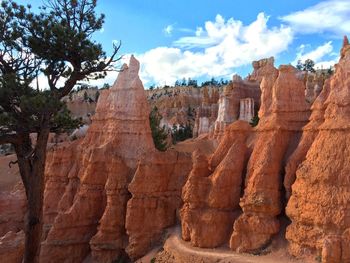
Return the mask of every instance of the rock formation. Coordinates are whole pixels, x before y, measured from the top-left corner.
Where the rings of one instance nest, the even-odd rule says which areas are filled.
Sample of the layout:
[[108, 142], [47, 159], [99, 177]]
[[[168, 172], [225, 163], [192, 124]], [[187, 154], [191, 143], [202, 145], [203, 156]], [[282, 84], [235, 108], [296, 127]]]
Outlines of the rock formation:
[[182, 236], [184, 240], [190, 241], [192, 245], [200, 247], [208, 247], [213, 248], [221, 245], [228, 241], [234, 219], [238, 216], [239, 210], [239, 202], [241, 191], [241, 184], [243, 180], [243, 171], [246, 164], [247, 156], [247, 152], [246, 140], [251, 130], [250, 126], [247, 122], [241, 121], [237, 121], [229, 126], [226, 131], [223, 139], [215, 152], [209, 160], [197, 151], [193, 155], [193, 168], [183, 189], [183, 199], [185, 203], [181, 211], [182, 227]]
[[349, 128], [350, 79], [350, 46], [345, 37], [340, 60], [336, 67], [335, 74], [331, 77], [328, 97], [325, 96], [325, 107], [324, 120], [321, 125], [323, 108], [314, 107], [313, 115], [319, 115], [318, 119], [310, 121], [315, 123], [314, 128], [318, 129], [317, 134], [306, 155], [306, 159], [297, 169], [295, 182], [292, 186], [292, 193], [286, 211], [292, 222], [288, 228], [286, 236], [289, 242], [289, 252], [296, 256], [301, 256], [309, 254], [321, 256], [323, 262], [350, 262], [350, 224], [349, 215], [350, 211], [349, 204], [350, 189], [349, 176], [349, 141], [350, 137]]
[[182, 206], [181, 191], [192, 165], [189, 155], [172, 151], [168, 151], [164, 153], [157, 152], [145, 158], [139, 165], [133, 179], [128, 188], [132, 196], [127, 205], [126, 223], [125, 227], [129, 238], [129, 242], [126, 250], [129, 256], [133, 259], [141, 257], [153, 246], [159, 242], [165, 228], [172, 226], [176, 223], [176, 209]]
[[251, 98], [240, 99], [240, 107], [239, 120], [243, 120], [247, 122], [250, 122], [254, 116], [255, 114], [254, 104], [254, 100]]
[[306, 155], [317, 135], [319, 131], [319, 127], [324, 121], [324, 114], [326, 107], [325, 101], [328, 97], [330, 88], [330, 80], [328, 79], [325, 83], [321, 93], [320, 94], [312, 105], [311, 108], [312, 112], [308, 124], [303, 127], [303, 133], [300, 141], [297, 148], [289, 158], [286, 165], [285, 170], [284, 186], [286, 193], [286, 199], [289, 200], [291, 193], [291, 186], [295, 181], [296, 175], [296, 171], [298, 167], [305, 159]]
[[203, 90], [203, 100], [201, 106], [198, 107], [196, 111], [197, 111], [195, 122], [193, 130], [193, 137], [198, 137], [199, 135], [211, 132], [213, 129], [213, 125], [218, 115], [218, 106], [219, 94], [218, 90], [212, 89], [212, 93], [210, 97], [207, 87], [206, 86]]
[[[234, 230], [230, 242], [230, 247], [234, 250], [241, 252], [253, 252], [260, 249], [269, 243], [272, 236], [279, 232], [279, 221], [277, 217], [281, 212], [283, 203], [282, 194], [283, 169], [285, 161], [295, 148], [301, 133], [301, 129], [305, 124], [309, 116], [309, 106], [306, 102], [304, 93], [305, 87], [303, 81], [298, 78], [296, 69], [291, 66], [280, 66], [278, 76], [274, 83], [265, 78], [262, 82], [262, 92], [266, 100], [262, 100], [262, 107], [263, 111], [259, 114], [262, 117], [257, 128], [257, 135], [253, 151], [248, 163], [246, 181], [246, 186], [244, 191], [244, 195], [240, 202], [243, 213], [234, 223]], [[263, 105], [272, 101], [271, 106]], [[272, 92], [263, 90], [272, 88]], [[271, 98], [267, 97], [271, 94]]]
[[[233, 76], [232, 83], [225, 87], [224, 93], [220, 97], [219, 101], [218, 116], [215, 122], [214, 137], [219, 139], [223, 136], [226, 126], [239, 119], [250, 122], [251, 120], [256, 114], [260, 107], [260, 101], [271, 97], [267, 94], [261, 95], [260, 85], [264, 78], [270, 79], [275, 77], [277, 71], [274, 67], [274, 58], [272, 57], [268, 59], [264, 59], [251, 63], [254, 69], [252, 74], [247, 79], [243, 80], [240, 76], [236, 75]], [[252, 102], [248, 102], [249, 99]]]
[[[133, 260], [146, 253], [150, 245], [157, 241], [164, 228], [169, 226], [175, 222], [176, 210], [180, 205], [180, 190], [188, 173], [191, 162], [187, 155], [170, 152], [162, 156], [155, 150], [149, 125], [149, 107], [141, 81], [138, 76], [139, 64], [135, 58], [131, 57], [129, 66], [124, 65], [122, 70], [112, 88], [101, 94], [90, 126], [84, 139], [60, 148], [49, 154], [46, 173], [47, 179], [44, 210], [46, 222], [47, 235], [42, 247], [41, 261], [61, 262], [68, 258], [72, 262], [81, 262], [91, 253], [94, 260], [98, 262], [111, 262], [121, 256], [126, 251]], [[158, 222], [163, 222], [156, 229], [150, 220], [154, 212], [159, 216]], [[150, 173], [148, 167], [161, 167], [164, 174]], [[57, 198], [57, 192], [63, 197], [59, 200], [52, 200], [55, 193]], [[152, 210], [148, 209], [149, 204], [161, 204]], [[135, 248], [134, 238], [143, 237]], [[143, 233], [133, 223], [141, 222]], [[143, 181], [151, 176], [152, 180]], [[58, 163], [64, 164], [58, 168]], [[155, 188], [155, 192], [148, 191]]]
[[[191, 86], [176, 86], [174, 87], [168, 87], [161, 89], [147, 90], [146, 92], [151, 108], [156, 107], [161, 115], [162, 115], [161, 126], [165, 125], [167, 127], [171, 129], [174, 125], [184, 125], [189, 124], [193, 127], [193, 131], [196, 136], [200, 134], [200, 127], [205, 131], [207, 126], [205, 122], [209, 119], [209, 127], [214, 122], [217, 116], [217, 104], [222, 87], [209, 87], [199, 88]], [[200, 124], [202, 117], [203, 123]]]

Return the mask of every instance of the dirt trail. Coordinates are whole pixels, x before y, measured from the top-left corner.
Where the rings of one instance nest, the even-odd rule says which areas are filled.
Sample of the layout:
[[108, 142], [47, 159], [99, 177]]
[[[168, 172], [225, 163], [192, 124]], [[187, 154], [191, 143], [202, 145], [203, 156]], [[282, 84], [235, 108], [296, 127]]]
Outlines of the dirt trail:
[[289, 257], [285, 249], [280, 249], [277, 251], [272, 252], [266, 255], [262, 255], [256, 256], [248, 254], [238, 254], [229, 250], [229, 248], [203, 249], [192, 247], [189, 243], [182, 240], [180, 234], [180, 229], [178, 228], [172, 230], [169, 237], [164, 244], [164, 251], [157, 254], [155, 262], [162, 263], [185, 263], [189, 262], [194, 263], [261, 263], [290, 263], [315, 262], [313, 261], [297, 260]]

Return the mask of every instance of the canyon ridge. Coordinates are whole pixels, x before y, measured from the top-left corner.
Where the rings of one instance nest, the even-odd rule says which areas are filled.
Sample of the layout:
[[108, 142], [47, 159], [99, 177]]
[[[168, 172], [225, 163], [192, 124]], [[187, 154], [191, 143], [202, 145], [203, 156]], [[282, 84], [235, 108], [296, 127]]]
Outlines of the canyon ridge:
[[[277, 68], [273, 57], [252, 62], [253, 71], [246, 79], [234, 74], [231, 81], [222, 85], [192, 86], [145, 90], [139, 75], [140, 63], [133, 55], [122, 68], [114, 84], [109, 89], [81, 91], [64, 99], [74, 116], [83, 118], [84, 126], [70, 134], [51, 135], [45, 171], [44, 224], [40, 262], [155, 262], [316, 262], [333, 263], [350, 262], [350, 164], [350, 44], [345, 36], [339, 60], [332, 75], [326, 75], [322, 70], [312, 73], [300, 70], [290, 65], [282, 65]], [[27, 209], [25, 194], [16, 166], [7, 164], [16, 158], [12, 155], [1, 155], [0, 160], [1, 169], [0, 218], [0, 262], [22, 262], [24, 247], [24, 217]], [[155, 107], [160, 117], [159, 126], [168, 131], [167, 151], [159, 151], [155, 146], [150, 125], [150, 113]], [[172, 144], [171, 133], [173, 128], [179, 129], [187, 125], [192, 127], [192, 138]], [[11, 174], [12, 180], [3, 179]]]

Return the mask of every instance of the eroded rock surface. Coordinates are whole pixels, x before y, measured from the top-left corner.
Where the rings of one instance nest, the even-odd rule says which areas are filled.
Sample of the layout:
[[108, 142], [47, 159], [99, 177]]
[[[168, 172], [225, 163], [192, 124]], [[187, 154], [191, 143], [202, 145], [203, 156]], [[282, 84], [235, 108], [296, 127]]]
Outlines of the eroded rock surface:
[[[298, 79], [297, 70], [291, 66], [281, 66], [276, 81], [272, 82], [273, 78], [268, 79], [264, 78], [262, 85], [263, 92], [262, 109], [259, 115], [262, 117], [257, 128], [257, 135], [253, 151], [248, 163], [246, 181], [246, 186], [244, 191], [244, 195], [240, 202], [243, 213], [234, 223], [234, 230], [230, 242], [231, 249], [241, 252], [253, 252], [262, 248], [269, 243], [273, 235], [279, 232], [280, 228], [280, 224], [277, 216], [281, 213], [283, 202], [282, 192], [283, 170], [285, 161], [296, 147], [300, 136], [302, 127], [305, 125], [309, 115], [309, 106], [306, 101], [304, 92], [305, 88], [303, 81]], [[272, 91], [264, 90], [272, 88]], [[271, 106], [268, 105], [271, 100]]]
[[229, 126], [226, 131], [225, 135], [217, 149], [210, 159], [196, 151], [193, 155], [193, 168], [185, 185], [183, 191], [183, 199], [185, 203], [181, 211], [182, 227], [182, 236], [184, 240], [190, 241], [193, 246], [214, 248], [221, 245], [228, 241], [234, 219], [239, 215], [239, 203], [243, 173], [247, 158], [247, 150], [246, 141], [251, 129], [250, 125], [246, 122], [242, 121], [237, 121]]
[[164, 229], [173, 225], [176, 223], [176, 211], [182, 204], [181, 191], [192, 166], [190, 155], [173, 151], [168, 151], [164, 153], [155, 153], [142, 160], [139, 165], [131, 183], [128, 188], [132, 196], [127, 205], [126, 223], [125, 227], [129, 238], [129, 242], [126, 251], [133, 260], [142, 256], [161, 240]]
[[[350, 149], [349, 141], [350, 137], [350, 114], [350, 45], [345, 37], [340, 60], [336, 66], [336, 70], [330, 81], [330, 87], [329, 94], [325, 101], [325, 111], [323, 123], [317, 127], [318, 129], [315, 139], [307, 153], [305, 161], [299, 166], [296, 172], [296, 180], [292, 187], [292, 193], [286, 211], [292, 222], [287, 231], [286, 237], [290, 243], [289, 252], [296, 256], [301, 256], [308, 254], [322, 256], [322, 262], [350, 262], [350, 222], [349, 217], [350, 211], [349, 206], [350, 186], [349, 177], [350, 169], [349, 165]], [[314, 114], [323, 112], [315, 107]]]
[[[178, 182], [177, 189], [165, 184], [153, 198], [160, 203], [170, 191], [175, 196], [180, 194], [181, 183], [187, 175], [188, 170], [176, 168], [187, 162], [189, 167], [191, 160], [185, 156], [170, 160], [169, 157], [177, 157], [176, 153], [166, 158], [157, 158], [158, 154], [154, 147], [149, 124], [149, 107], [141, 80], [138, 75], [139, 63], [135, 58], [131, 57], [129, 66], [125, 65], [112, 88], [102, 93], [98, 101], [95, 115], [84, 139], [54, 151], [48, 159], [47, 172], [47, 186], [45, 194], [45, 208], [46, 228], [48, 232], [42, 247], [41, 258], [42, 262], [63, 262], [69, 258], [69, 262], [81, 262], [91, 253], [92, 259], [98, 262], [112, 262], [117, 259], [127, 251], [133, 259], [144, 254], [152, 243], [156, 241], [163, 229], [175, 222], [176, 210], [180, 205], [179, 201], [174, 202], [165, 210], [160, 209], [158, 213], [160, 221], [167, 222], [153, 230], [153, 224], [147, 225], [148, 219], [153, 211], [146, 208], [148, 204], [147, 193], [137, 196], [136, 192], [134, 198], [142, 199], [138, 206], [136, 201], [131, 201], [129, 213], [127, 204], [134, 192], [128, 189], [129, 184], [142, 170], [144, 158], [149, 157], [156, 162], [161, 159], [163, 166], [163, 171], [167, 171], [169, 182]], [[140, 247], [133, 248], [133, 235], [143, 234], [134, 232], [132, 222], [128, 224], [127, 213], [137, 214], [138, 210], [144, 211], [144, 215], [129, 220], [141, 220], [144, 232], [144, 243], [140, 242]], [[132, 190], [159, 184], [163, 178], [159, 176], [148, 181], [146, 186], [139, 186], [134, 181]], [[52, 201], [53, 197], [58, 191], [62, 198]], [[158, 236], [151, 236], [153, 231], [157, 232]], [[145, 164], [158, 167], [151, 162]], [[61, 167], [57, 167], [58, 163], [65, 164]], [[126, 224], [130, 226], [127, 233]], [[132, 210], [136, 206], [137, 212]], [[174, 196], [168, 196], [169, 200]]]

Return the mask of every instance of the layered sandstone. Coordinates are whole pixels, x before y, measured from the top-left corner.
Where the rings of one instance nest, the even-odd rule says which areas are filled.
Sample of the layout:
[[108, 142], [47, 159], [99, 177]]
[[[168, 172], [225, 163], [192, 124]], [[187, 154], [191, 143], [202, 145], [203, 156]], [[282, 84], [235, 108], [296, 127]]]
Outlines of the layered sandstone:
[[196, 116], [194, 125], [193, 130], [193, 136], [196, 137], [200, 136], [201, 134], [205, 134], [210, 132], [213, 130], [213, 126], [216, 119], [218, 115], [218, 109], [219, 91], [214, 89], [211, 90], [212, 92], [210, 96], [207, 88], [206, 86], [203, 90], [203, 99], [202, 103], [196, 110]]
[[[142, 256], [160, 237], [163, 229], [173, 224], [176, 218], [176, 210], [180, 205], [180, 190], [184, 182], [192, 161], [185, 155], [179, 155], [175, 152], [169, 152], [163, 155], [155, 150], [149, 124], [149, 107], [141, 81], [138, 75], [139, 63], [135, 58], [131, 57], [129, 66], [125, 65], [112, 88], [101, 94], [90, 126], [84, 139], [56, 148], [49, 154], [46, 173], [47, 181], [44, 210], [47, 234], [43, 243], [41, 254], [41, 261], [62, 262], [68, 258], [72, 262], [81, 262], [91, 253], [92, 259], [98, 262], [114, 262], [127, 252], [132, 259]], [[159, 222], [165, 222], [156, 226], [150, 220], [156, 212]], [[162, 173], [150, 172], [147, 167], [162, 167]], [[148, 208], [150, 203], [161, 203], [152, 210]], [[156, 193], [147, 191], [153, 187], [157, 189]], [[142, 231], [135, 224], [141, 221]], [[135, 242], [139, 237], [140, 241], [135, 247]], [[57, 199], [57, 193], [62, 197]], [[143, 178], [150, 178], [146, 182]], [[53, 200], [55, 194], [57, 200]]]
[[[196, 137], [203, 131], [207, 130], [211, 123], [215, 121], [217, 114], [215, 110], [222, 88], [218, 86], [200, 88], [191, 86], [177, 86], [173, 87], [168, 87], [160, 89], [148, 90], [146, 92], [151, 108], [157, 107], [158, 110], [162, 117], [161, 122], [161, 126], [165, 125], [167, 127], [171, 129], [174, 125], [184, 125], [189, 124], [193, 127], [193, 131]], [[206, 124], [206, 120], [208, 120], [209, 125]], [[203, 119], [205, 121], [200, 124]]]
[[254, 100], [251, 98], [244, 98], [246, 99], [241, 99], [240, 102], [239, 120], [243, 120], [247, 122], [250, 122], [254, 116], [255, 112], [254, 105]]
[[224, 93], [220, 96], [218, 110], [218, 116], [215, 122], [214, 137], [220, 139], [223, 135], [226, 127], [231, 123], [239, 119], [249, 122], [257, 113], [260, 107], [262, 106], [264, 112], [267, 104], [261, 105], [261, 101], [265, 101], [270, 98], [271, 100], [271, 94], [266, 94], [270, 91], [262, 91], [264, 94], [261, 94], [260, 85], [264, 80], [270, 82], [270, 79], [276, 78], [277, 70], [274, 66], [274, 58], [272, 57], [268, 59], [264, 59], [252, 62], [253, 69], [253, 73], [243, 80], [240, 76], [234, 75], [232, 79], [232, 83], [225, 87]]
[[289, 200], [291, 193], [291, 187], [295, 181], [296, 175], [296, 171], [298, 167], [305, 159], [306, 155], [319, 132], [319, 127], [324, 121], [324, 114], [327, 105], [325, 103], [328, 97], [330, 89], [330, 80], [328, 79], [325, 83], [321, 92], [311, 107], [312, 112], [308, 123], [303, 128], [303, 133], [300, 141], [297, 148], [289, 158], [285, 167], [284, 188], [286, 192], [286, 199]]
[[133, 179], [128, 188], [132, 196], [127, 205], [126, 223], [125, 227], [129, 238], [129, 242], [126, 250], [128, 254], [132, 259], [136, 259], [142, 256], [161, 240], [164, 229], [173, 225], [176, 223], [176, 211], [182, 204], [181, 195], [181, 191], [192, 165], [190, 157], [188, 154], [171, 151], [164, 152], [166, 153], [157, 152], [144, 158], [139, 164]]
[[248, 150], [247, 148], [246, 141], [251, 129], [250, 125], [246, 122], [242, 121], [237, 121], [227, 128], [225, 135], [218, 148], [209, 160], [197, 151], [193, 155], [193, 168], [183, 189], [183, 199], [185, 203], [181, 211], [182, 236], [184, 240], [190, 241], [192, 245], [200, 247], [208, 247], [213, 248], [221, 245], [228, 241], [234, 219], [238, 216], [239, 210], [239, 202], [241, 191], [241, 186], [243, 179], [243, 171], [246, 164]]
[[350, 238], [349, 201], [350, 191], [349, 174], [350, 170], [348, 161], [350, 156], [349, 148], [350, 98], [350, 45], [345, 37], [340, 60], [336, 67], [335, 73], [330, 80], [329, 94], [325, 101], [324, 121], [321, 125], [315, 126], [317, 135], [306, 155], [306, 159], [297, 169], [295, 182], [292, 186], [292, 193], [286, 211], [292, 222], [288, 228], [286, 236], [289, 242], [289, 250], [293, 255], [300, 256], [307, 254], [322, 257], [322, 262], [350, 262]]
[[[139, 63], [132, 57], [128, 68], [125, 64], [115, 84], [109, 91], [102, 94], [99, 100], [93, 120], [85, 138], [77, 148], [77, 159], [72, 168], [61, 172], [63, 176], [70, 177], [69, 183], [66, 188], [62, 199], [59, 204], [62, 208], [55, 220], [42, 249], [42, 260], [46, 260], [54, 255], [54, 260], [61, 261], [68, 256], [75, 261], [82, 261], [89, 251], [89, 240], [96, 234], [99, 220], [101, 220], [99, 229], [103, 232], [105, 214], [110, 213], [110, 206], [105, 211], [106, 203], [106, 191], [108, 200], [111, 185], [106, 183], [109, 178], [118, 175], [117, 182], [112, 183], [117, 185], [112, 194], [116, 195], [117, 206], [122, 208], [115, 216], [120, 220], [119, 225], [122, 233], [116, 236], [114, 242], [119, 243], [115, 256], [125, 247], [124, 239], [127, 239], [124, 227], [125, 209], [128, 198], [124, 198], [128, 183], [131, 181], [132, 171], [124, 177], [120, 170], [128, 172], [124, 167], [120, 168], [121, 165], [128, 166], [130, 170], [135, 169], [138, 161], [145, 153], [154, 150], [148, 119], [149, 110], [141, 81], [138, 76]], [[75, 180], [79, 182], [79, 189], [75, 195], [71, 186]], [[98, 247], [96, 240], [92, 240], [92, 248]], [[58, 178], [61, 173], [57, 175], [53, 174], [52, 177]], [[71, 204], [67, 199], [71, 198]], [[95, 248], [97, 255], [99, 250]]]
[[[301, 133], [301, 129], [305, 124], [309, 116], [309, 106], [306, 101], [304, 92], [305, 86], [302, 79], [298, 78], [297, 70], [291, 66], [280, 66], [277, 79], [273, 80], [274, 75], [264, 78], [261, 85], [263, 97], [260, 114], [261, 118], [257, 129], [257, 133], [253, 151], [248, 163], [247, 169], [246, 184], [243, 197], [239, 202], [244, 213], [234, 222], [234, 229], [231, 237], [230, 244], [231, 249], [241, 252], [253, 252], [259, 250], [269, 243], [273, 235], [279, 232], [280, 228], [280, 224], [277, 216], [282, 212], [283, 199], [282, 192], [283, 168], [286, 160], [297, 145]], [[271, 107], [268, 102], [272, 102]]]
[[[65, 192], [70, 194], [70, 199], [74, 198], [78, 185], [78, 180], [75, 176], [77, 165], [76, 166], [77, 148], [80, 142], [81, 141], [76, 141], [72, 143], [65, 142], [59, 145], [59, 147], [52, 147], [47, 154], [47, 163], [45, 173], [45, 186], [43, 214], [44, 225], [43, 226], [43, 234], [45, 239], [59, 211], [59, 204]], [[66, 191], [66, 187], [70, 181], [70, 187], [69, 191]]]

